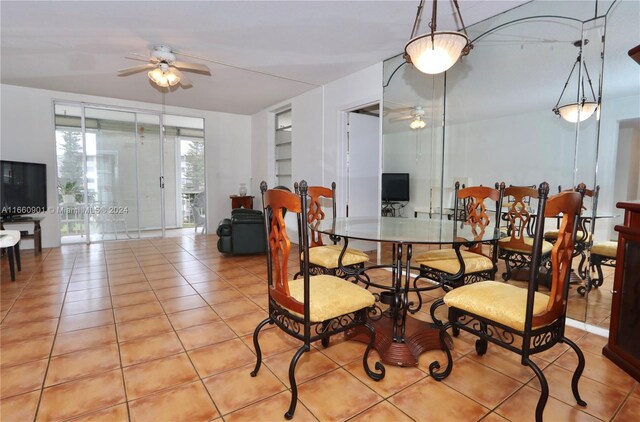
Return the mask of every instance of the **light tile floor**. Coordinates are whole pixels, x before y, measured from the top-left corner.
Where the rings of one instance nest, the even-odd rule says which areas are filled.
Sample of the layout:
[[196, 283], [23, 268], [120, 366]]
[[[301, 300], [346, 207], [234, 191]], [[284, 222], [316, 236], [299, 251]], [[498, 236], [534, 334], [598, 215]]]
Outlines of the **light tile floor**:
[[[71, 246], [44, 250], [37, 258], [31, 251], [23, 250], [23, 269], [16, 282], [9, 281], [7, 259], [3, 258], [0, 288], [1, 344], [0, 421], [54, 420], [132, 421], [282, 420], [290, 398], [287, 365], [298, 344], [275, 328], [266, 328], [261, 335], [265, 363], [256, 379], [249, 376], [255, 362], [251, 334], [256, 324], [266, 316], [265, 255], [242, 257], [220, 256], [215, 247], [217, 237], [191, 234], [173, 238]], [[428, 365], [443, 354], [439, 351], [424, 352], [416, 369], [387, 366], [386, 378], [377, 384], [365, 376], [360, 361], [365, 345], [336, 338], [328, 349], [315, 349], [304, 356], [297, 368], [300, 396], [294, 420], [406, 421], [411, 420], [454, 421], [532, 421], [539, 385], [515, 355], [491, 346], [483, 358], [475, 355], [472, 338], [462, 334], [455, 342], [453, 373], [441, 383], [428, 376]], [[576, 407], [570, 391], [570, 371], [575, 365], [574, 355], [561, 345], [534, 358], [548, 375], [551, 396], [544, 415], [547, 421], [594, 420], [640, 421], [640, 385], [600, 354], [606, 339], [568, 327], [567, 335], [580, 344], [586, 356], [587, 366], [579, 387], [588, 407]], [[371, 275], [378, 280], [388, 279], [388, 272], [376, 270]], [[425, 307], [441, 293], [424, 295]], [[428, 319], [427, 312], [420, 312], [417, 317]]]

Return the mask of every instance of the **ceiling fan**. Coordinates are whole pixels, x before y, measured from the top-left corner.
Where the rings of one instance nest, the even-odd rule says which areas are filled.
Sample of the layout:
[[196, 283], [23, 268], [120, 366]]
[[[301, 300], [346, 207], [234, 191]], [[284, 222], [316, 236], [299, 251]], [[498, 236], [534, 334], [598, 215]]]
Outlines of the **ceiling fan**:
[[402, 109], [396, 109], [391, 112], [395, 112], [410, 113], [404, 116], [391, 118], [389, 122], [394, 122], [406, 120], [412, 120], [410, 124], [411, 129], [421, 129], [425, 127], [427, 123], [422, 119], [425, 114], [425, 110], [422, 106], [419, 105], [411, 107]]
[[[118, 76], [126, 76], [150, 69], [147, 76], [160, 87], [169, 87], [179, 84], [184, 88], [188, 88], [192, 86], [192, 81], [182, 72], [194, 72], [207, 75], [211, 75], [210, 70], [207, 66], [202, 64], [177, 61], [175, 54], [169, 46], [161, 45], [154, 45], [149, 57], [135, 53], [131, 54], [145, 59], [148, 63], [119, 70]], [[125, 57], [134, 60], [143, 60], [136, 57]]]

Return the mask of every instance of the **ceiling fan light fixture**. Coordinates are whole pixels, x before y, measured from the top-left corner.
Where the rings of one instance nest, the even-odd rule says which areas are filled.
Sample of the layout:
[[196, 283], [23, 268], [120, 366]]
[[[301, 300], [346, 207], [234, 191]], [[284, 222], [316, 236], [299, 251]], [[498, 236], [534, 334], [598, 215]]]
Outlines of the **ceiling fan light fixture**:
[[180, 78], [175, 74], [171, 71], [168, 71], [165, 76], [169, 85], [172, 86], [173, 86], [180, 82]]
[[444, 72], [453, 66], [461, 56], [467, 55], [473, 47], [466, 33], [466, 29], [460, 12], [457, 0], [452, 0], [458, 17], [462, 25], [462, 32], [452, 31], [436, 31], [437, 23], [437, 0], [433, 0], [432, 18], [429, 24], [430, 32], [416, 37], [416, 35], [424, 4], [424, 0], [421, 0], [419, 5], [418, 10], [409, 42], [406, 44], [404, 57], [407, 62], [413, 64], [419, 71], [429, 74], [436, 74]]
[[175, 85], [180, 82], [180, 78], [170, 70], [165, 71], [159, 67], [149, 72], [148, 73], [149, 78], [155, 83], [159, 86], [164, 88]]
[[410, 124], [410, 128], [414, 130], [421, 129], [425, 127], [426, 127], [426, 122], [419, 116], [418, 116], [414, 118], [414, 119]]

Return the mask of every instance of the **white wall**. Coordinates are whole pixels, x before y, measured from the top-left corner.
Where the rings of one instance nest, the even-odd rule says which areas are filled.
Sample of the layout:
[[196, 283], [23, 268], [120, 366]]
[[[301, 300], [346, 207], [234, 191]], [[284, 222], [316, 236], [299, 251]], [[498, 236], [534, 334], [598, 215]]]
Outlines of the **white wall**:
[[[337, 185], [338, 204], [345, 204], [346, 180], [344, 170], [344, 160], [346, 124], [343, 120], [345, 111], [356, 109], [363, 105], [382, 101], [382, 62], [362, 70], [288, 100], [274, 105], [252, 116], [252, 188], [259, 196], [259, 182], [265, 179], [269, 186], [273, 186], [275, 176], [273, 171], [274, 113], [289, 105], [292, 109], [292, 152], [293, 170], [292, 175], [294, 182], [304, 179], [311, 185], [322, 185], [329, 186], [334, 180]], [[375, 148], [382, 148], [379, 141]], [[344, 210], [339, 207], [340, 213], [344, 215]], [[371, 163], [378, 167], [380, 163]], [[258, 203], [253, 206], [259, 208]]]
[[[160, 111], [161, 105], [116, 99], [20, 87], [2, 84], [0, 88], [1, 114], [1, 132], [0, 155], [3, 160], [38, 162], [47, 163], [47, 185], [49, 206], [55, 206], [58, 200], [56, 174], [56, 158], [52, 101], [56, 100], [79, 101], [96, 104]], [[205, 118], [205, 150], [207, 194], [208, 231], [213, 234], [218, 221], [230, 213], [230, 202], [228, 195], [237, 193], [239, 182], [246, 182], [251, 176], [251, 117], [241, 115], [167, 106], [166, 113]], [[42, 223], [43, 247], [51, 247], [60, 245], [57, 215], [48, 215]], [[25, 247], [30, 247], [31, 241], [25, 243]]]

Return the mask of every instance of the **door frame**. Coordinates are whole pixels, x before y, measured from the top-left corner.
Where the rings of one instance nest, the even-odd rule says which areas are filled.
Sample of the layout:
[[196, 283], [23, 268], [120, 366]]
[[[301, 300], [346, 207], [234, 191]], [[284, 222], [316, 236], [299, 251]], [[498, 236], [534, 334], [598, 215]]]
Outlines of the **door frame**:
[[[382, 122], [383, 118], [382, 113], [383, 109], [382, 104], [382, 98], [378, 96], [372, 96], [342, 106], [339, 110], [338, 124], [339, 130], [339, 138], [338, 142], [339, 148], [337, 168], [338, 170], [338, 186], [345, 187], [337, 191], [337, 200], [339, 204], [348, 204], [349, 195], [348, 190], [349, 175], [348, 162], [348, 154], [349, 150], [348, 139], [348, 133], [349, 113], [377, 104], [379, 112], [378, 147], [378, 162], [376, 166], [378, 170], [378, 193], [380, 192], [380, 176], [382, 169]], [[345, 216], [345, 207], [338, 208], [338, 217]], [[377, 196], [378, 210], [381, 206], [381, 200], [380, 195]]]

